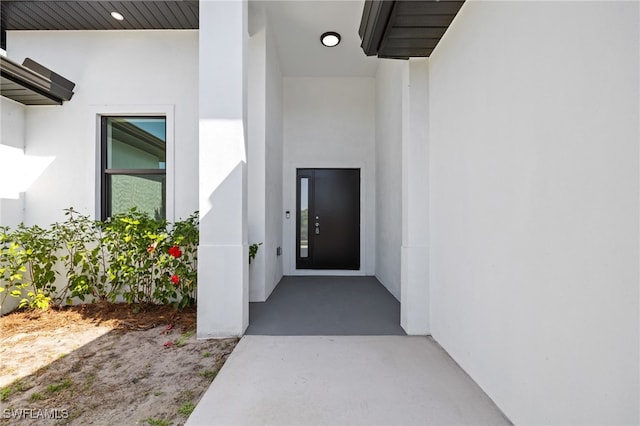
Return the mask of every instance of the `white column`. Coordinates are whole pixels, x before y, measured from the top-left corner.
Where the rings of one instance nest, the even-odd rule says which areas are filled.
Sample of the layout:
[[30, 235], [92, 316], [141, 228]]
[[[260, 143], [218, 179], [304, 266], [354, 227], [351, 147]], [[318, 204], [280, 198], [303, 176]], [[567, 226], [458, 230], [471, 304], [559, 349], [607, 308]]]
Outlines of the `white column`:
[[248, 325], [248, 280], [246, 144], [245, 58], [247, 34], [247, 0], [210, 1], [200, 0], [199, 60], [199, 177], [200, 243], [198, 253], [198, 313], [197, 338], [241, 336]]
[[411, 59], [406, 66], [403, 83], [402, 176], [402, 234], [401, 265], [401, 325], [408, 335], [425, 335], [430, 333], [428, 247], [429, 225], [429, 205], [428, 134], [429, 130], [428, 85], [428, 61], [424, 59]]

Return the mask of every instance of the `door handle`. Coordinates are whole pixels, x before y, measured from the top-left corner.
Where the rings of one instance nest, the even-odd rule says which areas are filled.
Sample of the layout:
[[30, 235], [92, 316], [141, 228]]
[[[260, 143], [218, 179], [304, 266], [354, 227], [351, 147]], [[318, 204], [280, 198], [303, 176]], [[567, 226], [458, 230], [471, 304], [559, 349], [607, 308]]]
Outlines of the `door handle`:
[[320, 234], [320, 230], [319, 226], [320, 226], [319, 222], [316, 222], [315, 225], [315, 234], [318, 235]]

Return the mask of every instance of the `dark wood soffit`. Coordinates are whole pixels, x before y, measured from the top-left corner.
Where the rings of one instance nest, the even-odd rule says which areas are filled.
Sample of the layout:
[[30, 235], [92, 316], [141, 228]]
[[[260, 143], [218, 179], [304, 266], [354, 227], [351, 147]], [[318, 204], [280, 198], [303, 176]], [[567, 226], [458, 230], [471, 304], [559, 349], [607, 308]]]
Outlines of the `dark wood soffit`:
[[362, 18], [359, 31], [362, 42], [362, 48], [366, 55], [384, 58], [407, 59], [411, 57], [428, 57], [434, 49], [464, 3], [464, 0], [365, 0]]
[[[0, 25], [3, 31], [16, 30], [119, 30], [142, 29], [197, 29], [199, 25], [199, 5], [198, 0], [170, 0], [162, 1], [150, 0], [106, 1], [99, 0], [71, 1], [27, 0], [2, 0], [0, 11]], [[122, 21], [115, 20], [110, 13], [114, 11], [121, 13], [126, 18]]]

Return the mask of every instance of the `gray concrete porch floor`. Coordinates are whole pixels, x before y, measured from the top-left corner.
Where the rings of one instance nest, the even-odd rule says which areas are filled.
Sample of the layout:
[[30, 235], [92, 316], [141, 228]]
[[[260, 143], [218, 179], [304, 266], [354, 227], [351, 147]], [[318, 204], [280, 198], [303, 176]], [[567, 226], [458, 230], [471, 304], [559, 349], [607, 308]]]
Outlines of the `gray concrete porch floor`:
[[406, 335], [400, 324], [400, 303], [374, 276], [284, 276], [266, 302], [250, 303], [247, 335]]
[[430, 337], [390, 336], [244, 336], [187, 421], [187, 426], [214, 425], [505, 425], [510, 424], [495, 405], [465, 372]]
[[266, 302], [250, 304], [250, 327], [200, 401], [186, 424], [190, 426], [211, 425], [491, 425], [510, 424], [491, 400], [433, 339], [425, 337], [406, 336], [400, 325], [400, 304], [375, 277], [284, 277]]

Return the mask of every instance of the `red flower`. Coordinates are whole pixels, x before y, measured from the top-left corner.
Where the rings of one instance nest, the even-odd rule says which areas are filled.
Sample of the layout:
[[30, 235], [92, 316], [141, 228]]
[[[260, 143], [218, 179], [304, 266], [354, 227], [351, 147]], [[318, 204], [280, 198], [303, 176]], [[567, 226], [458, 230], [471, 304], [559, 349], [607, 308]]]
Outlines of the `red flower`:
[[168, 341], [166, 342], [162, 345], [166, 348], [173, 346], [174, 343], [172, 341]]
[[177, 286], [179, 284], [180, 280], [180, 278], [175, 274], [171, 276], [171, 280], [174, 285]]
[[182, 255], [182, 253], [178, 246], [176, 245], [173, 246], [168, 249], [168, 254], [177, 259], [178, 258]]

